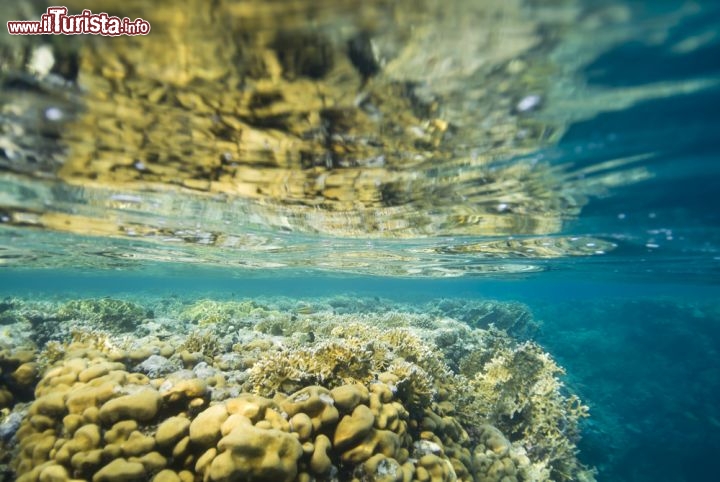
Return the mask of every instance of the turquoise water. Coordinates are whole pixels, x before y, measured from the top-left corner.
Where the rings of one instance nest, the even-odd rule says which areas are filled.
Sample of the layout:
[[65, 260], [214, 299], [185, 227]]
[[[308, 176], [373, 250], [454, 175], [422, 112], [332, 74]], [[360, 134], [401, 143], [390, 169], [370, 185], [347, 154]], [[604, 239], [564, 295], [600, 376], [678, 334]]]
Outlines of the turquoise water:
[[[562, 117], [563, 131], [559, 138], [547, 140], [530, 152], [493, 160], [493, 166], [545, 166], [562, 172], [551, 188], [562, 190], [567, 205], [552, 214], [561, 220], [558, 229], [525, 229], [544, 214], [522, 212], [513, 228], [488, 234], [468, 233], [442, 222], [438, 234], [382, 237], [373, 229], [337, 232], [303, 229], [298, 219], [288, 215], [286, 229], [265, 219], [241, 200], [213, 199], [167, 207], [165, 193], [145, 192], [141, 201], [109, 206], [107, 201], [123, 189], [103, 195], [58, 183], [44, 192], [46, 178], [21, 175], [6, 158], [0, 166], [3, 221], [0, 231], [0, 297], [36, 299], [132, 297], [242, 299], [279, 296], [302, 300], [341, 296], [418, 306], [441, 299], [518, 301], [527, 305], [540, 326], [532, 336], [566, 371], [562, 381], [590, 407], [590, 417], [582, 421], [579, 460], [597, 469], [597, 481], [630, 482], [716, 480], [714, 462], [720, 450], [720, 161], [720, 6], [715, 2], [662, 1], [617, 3], [628, 18], [601, 30], [596, 51], [588, 50], [588, 38], [580, 46], [550, 49], [552, 60], [570, 70], [556, 91], [547, 94], [537, 122], [555, 123]], [[17, 214], [24, 205], [33, 213], [43, 209], [125, 217], [137, 226], [156, 226], [157, 206], [165, 220], [186, 233], [183, 243], [158, 241], [172, 235], [124, 236], [76, 233], [22, 221]], [[408, 212], [434, 215], [442, 209], [414, 201], [407, 202]], [[208, 233], [238, 236], [232, 243], [207, 243]], [[482, 191], [489, 205], [504, 204], [502, 196]], [[603, 11], [602, 1], [581, 4], [589, 12]], [[479, 183], [475, 178], [457, 185], [458, 192]]]

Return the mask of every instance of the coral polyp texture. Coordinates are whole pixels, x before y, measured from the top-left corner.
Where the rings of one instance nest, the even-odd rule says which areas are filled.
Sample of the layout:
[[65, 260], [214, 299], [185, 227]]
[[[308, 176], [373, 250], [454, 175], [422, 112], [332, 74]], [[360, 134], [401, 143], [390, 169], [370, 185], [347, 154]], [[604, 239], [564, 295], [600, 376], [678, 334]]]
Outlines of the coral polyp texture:
[[[58, 332], [72, 334], [41, 346], [33, 345], [32, 336], [0, 351], [0, 401], [4, 407], [0, 432], [7, 475], [21, 482], [62, 480], [102, 482], [130, 481], [279, 482], [306, 481], [456, 481], [509, 482], [594, 480], [593, 471], [576, 458], [580, 419], [587, 415], [586, 407], [560, 383], [561, 368], [535, 343], [512, 339], [504, 330], [473, 327], [438, 313], [420, 314], [398, 304], [393, 310], [344, 309], [337, 314], [326, 299], [296, 305], [285, 299], [246, 302], [202, 300], [189, 305], [161, 302], [138, 310], [146, 318], [144, 336], [125, 336], [126, 324], [115, 327], [97, 318], [118, 310], [85, 309], [97, 302], [66, 302], [42, 307], [58, 325]], [[24, 325], [33, 302], [16, 300], [5, 318]], [[70, 307], [79, 307], [72, 317], [54, 316]], [[113, 304], [123, 312], [142, 303]]]

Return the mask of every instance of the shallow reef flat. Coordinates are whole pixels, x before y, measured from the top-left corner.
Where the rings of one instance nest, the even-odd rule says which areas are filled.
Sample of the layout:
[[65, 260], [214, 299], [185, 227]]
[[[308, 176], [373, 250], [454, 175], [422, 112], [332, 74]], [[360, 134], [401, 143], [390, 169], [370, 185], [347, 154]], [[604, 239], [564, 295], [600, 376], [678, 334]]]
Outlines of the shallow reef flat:
[[172, 481], [500, 481], [594, 481], [594, 470], [579, 461], [576, 444], [580, 437], [580, 420], [588, 415], [586, 406], [561, 383], [562, 368], [531, 337], [538, 326], [527, 307], [517, 302], [439, 300], [417, 305], [395, 303], [376, 298], [341, 297], [301, 300], [286, 298], [238, 299], [188, 299], [171, 296], [163, 298], [28, 299], [8, 298], [0, 303], [0, 456], [5, 478], [23, 481], [90, 480], [100, 482], [137, 480]]

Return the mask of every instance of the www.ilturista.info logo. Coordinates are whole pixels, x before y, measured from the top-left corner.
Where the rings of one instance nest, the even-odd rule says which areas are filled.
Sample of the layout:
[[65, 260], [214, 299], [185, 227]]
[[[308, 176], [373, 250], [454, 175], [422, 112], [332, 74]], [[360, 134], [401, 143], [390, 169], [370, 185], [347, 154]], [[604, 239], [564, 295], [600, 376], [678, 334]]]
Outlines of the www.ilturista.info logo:
[[88, 9], [83, 10], [81, 14], [75, 15], [68, 15], [68, 8], [60, 6], [48, 7], [39, 21], [7, 21], [8, 32], [12, 35], [67, 35], [88, 34], [108, 36], [132, 35], [147, 35], [151, 28], [150, 23], [140, 18], [131, 21], [128, 17], [121, 18], [103, 13], [94, 14]]

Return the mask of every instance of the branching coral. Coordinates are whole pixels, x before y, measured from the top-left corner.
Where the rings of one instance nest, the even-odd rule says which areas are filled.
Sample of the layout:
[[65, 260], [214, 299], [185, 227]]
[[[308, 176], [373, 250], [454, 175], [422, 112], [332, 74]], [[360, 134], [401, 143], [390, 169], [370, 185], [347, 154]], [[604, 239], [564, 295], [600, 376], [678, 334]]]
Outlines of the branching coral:
[[513, 441], [521, 445], [534, 461], [539, 461], [547, 467], [555, 480], [569, 480], [572, 474], [583, 470], [578, 465], [575, 455], [575, 443], [578, 437], [578, 421], [587, 415], [587, 408], [574, 396], [566, 396], [563, 392], [563, 386], [557, 376], [564, 372], [553, 360], [534, 343], [526, 342], [512, 349], [506, 348], [501, 350], [469, 381], [474, 400], [469, 407], [471, 411], [465, 413], [469, 420], [485, 420], [497, 427]]
[[447, 316], [466, 323], [471, 327], [485, 329], [493, 327], [506, 331], [516, 336], [525, 337], [537, 330], [537, 325], [528, 306], [518, 302], [503, 302], [492, 300], [465, 300], [446, 299], [428, 304], [428, 312], [440, 316]]
[[467, 336], [475, 339], [476, 343], [473, 344], [473, 349], [460, 358], [459, 363], [459, 372], [472, 379], [477, 373], [481, 372], [489, 361], [498, 354], [512, 349], [515, 343], [511, 337], [505, 332], [495, 328], [491, 328], [487, 330], [474, 330]]
[[419, 407], [427, 406], [435, 399], [436, 393], [436, 382], [427, 372], [417, 365], [401, 359], [395, 359], [386, 371], [395, 379], [389, 382], [395, 388], [398, 399], [403, 400], [407, 407], [413, 410]]
[[38, 357], [39, 362], [44, 366], [49, 366], [64, 358], [65, 348], [60, 342], [56, 341], [51, 341], [46, 343], [43, 350], [40, 353]]
[[219, 301], [207, 299], [203, 299], [195, 302], [188, 306], [183, 310], [178, 315], [181, 320], [203, 325], [216, 324], [246, 318], [255, 310], [264, 310], [261, 306], [254, 302], [249, 300], [239, 302], [233, 301]]
[[56, 315], [59, 320], [83, 320], [91, 323], [95, 326], [113, 331], [133, 331], [150, 313], [137, 304], [127, 301], [108, 298], [101, 299], [73, 300], [67, 302], [58, 309]]
[[217, 337], [212, 332], [205, 330], [195, 330], [190, 333], [185, 340], [179, 347], [180, 351], [186, 350], [191, 353], [201, 353], [204, 357], [212, 358], [218, 355], [222, 352], [222, 345]]
[[264, 355], [252, 366], [248, 381], [250, 389], [261, 395], [270, 396], [278, 392], [286, 393], [303, 386], [318, 384], [331, 388], [348, 383], [368, 384], [380, 376], [384, 376], [397, 390], [399, 399], [411, 407], [429, 403], [436, 396], [434, 386], [450, 374], [438, 351], [426, 345], [407, 329], [393, 329], [386, 331], [358, 324], [335, 326], [331, 338], [320, 341], [311, 347], [291, 347]]
[[310, 348], [298, 348], [276, 351], [264, 356], [252, 366], [248, 382], [253, 392], [266, 396], [271, 396], [278, 392], [289, 393], [305, 386], [319, 384], [331, 388], [347, 383], [359, 382], [364, 383], [371, 381], [376, 370], [381, 369], [386, 363], [371, 350], [354, 343], [327, 341]]
[[93, 349], [104, 353], [108, 353], [119, 350], [127, 345], [127, 340], [120, 340], [104, 330], [82, 330], [76, 329], [71, 332], [71, 342], [70, 347], [73, 343], [87, 346]]

